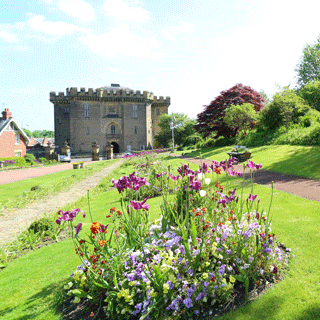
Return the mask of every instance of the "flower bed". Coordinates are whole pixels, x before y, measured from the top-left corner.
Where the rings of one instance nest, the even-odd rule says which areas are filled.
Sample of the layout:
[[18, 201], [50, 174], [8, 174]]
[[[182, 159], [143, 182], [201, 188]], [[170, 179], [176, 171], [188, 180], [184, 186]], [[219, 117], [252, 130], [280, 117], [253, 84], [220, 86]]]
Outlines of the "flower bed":
[[[106, 217], [106, 225], [92, 219], [89, 239], [80, 238], [82, 223], [78, 224], [74, 235], [75, 249], [82, 263], [71, 276], [71, 281], [65, 286], [74, 303], [78, 303], [82, 298], [92, 300], [92, 305], [102, 306], [106, 316], [111, 319], [178, 319], [186, 317], [196, 318], [208, 314], [231, 300], [235, 289], [241, 287], [247, 300], [250, 286], [258, 286], [268, 282], [278, 281], [287, 266], [291, 251], [278, 241], [276, 235], [272, 232], [269, 213], [259, 211], [259, 197], [251, 193], [245, 200], [241, 192], [240, 200], [231, 180], [241, 177], [241, 172], [235, 172], [232, 165], [234, 159], [218, 163], [214, 160], [209, 167], [204, 164], [195, 172], [186, 165], [179, 167], [176, 175], [172, 175], [169, 168], [164, 172], [160, 164], [149, 160], [142, 167], [144, 171], [147, 166], [160, 186], [163, 199], [161, 207], [162, 214], [159, 220], [149, 222], [149, 210], [148, 197], [144, 198], [153, 186], [147, 180], [134, 173], [112, 181], [121, 196], [121, 208], [112, 207]], [[81, 209], [77, 209], [70, 212], [61, 212], [57, 224], [67, 220], [72, 226], [72, 222]], [[218, 179], [223, 170], [229, 178], [223, 186]], [[248, 160], [247, 165], [251, 170], [257, 170], [262, 167]], [[175, 201], [171, 203], [167, 200], [169, 191], [175, 192]], [[114, 227], [107, 236], [108, 226], [111, 221]], [[98, 311], [92, 310], [92, 316]]]

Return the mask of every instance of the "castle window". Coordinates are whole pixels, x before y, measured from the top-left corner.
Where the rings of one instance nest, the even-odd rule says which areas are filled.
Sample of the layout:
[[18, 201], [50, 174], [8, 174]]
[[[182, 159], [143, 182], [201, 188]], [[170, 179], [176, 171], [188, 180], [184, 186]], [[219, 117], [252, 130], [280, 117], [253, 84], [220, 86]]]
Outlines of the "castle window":
[[156, 109], [156, 115], [160, 115], [160, 109]]
[[111, 125], [111, 134], [114, 135], [116, 134], [116, 129], [114, 125]]
[[69, 106], [66, 106], [64, 110], [64, 112], [65, 116], [69, 115], [70, 111], [70, 110]]
[[90, 133], [90, 129], [91, 128], [87, 127], [87, 131], [86, 134], [89, 135]]
[[90, 105], [88, 104], [84, 104], [84, 117], [86, 118], [90, 118]]
[[137, 134], [137, 127], [135, 125], [134, 129], [134, 133]]
[[137, 105], [133, 105], [133, 119], [137, 119], [138, 117], [138, 106]]
[[15, 143], [16, 145], [20, 145], [20, 135], [21, 134], [17, 133], [15, 135]]
[[115, 113], [115, 108], [112, 106], [110, 106], [109, 109], [109, 113]]

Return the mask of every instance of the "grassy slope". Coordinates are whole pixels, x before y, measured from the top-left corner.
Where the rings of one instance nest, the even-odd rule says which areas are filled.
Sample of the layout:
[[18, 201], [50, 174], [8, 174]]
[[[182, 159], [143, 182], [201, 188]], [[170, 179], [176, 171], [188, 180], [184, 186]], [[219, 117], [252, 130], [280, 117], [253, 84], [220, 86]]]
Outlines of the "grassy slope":
[[[105, 167], [106, 167], [118, 160], [112, 160], [110, 161], [102, 161], [92, 164], [86, 165], [84, 169], [76, 170], [71, 169], [35, 178], [24, 180], [2, 185], [0, 185], [0, 208], [2, 204], [5, 208], [22, 207], [31, 200], [42, 198], [48, 194], [51, 194], [65, 189], [73, 184], [82, 180]], [[29, 190], [34, 186], [39, 186], [42, 188], [33, 192]]]
[[[306, 200], [280, 191], [275, 191], [272, 209], [274, 232], [278, 235], [278, 239], [292, 249], [295, 256], [288, 276], [256, 301], [236, 311], [225, 316], [223, 320], [248, 319], [320, 319], [320, 288], [319, 284], [320, 258], [315, 254], [318, 250], [319, 230], [318, 214], [320, 209], [320, 203]], [[80, 263], [73, 251], [71, 240], [67, 240], [31, 253], [11, 263], [0, 275], [0, 284], [2, 295], [0, 302], [0, 319], [62, 319], [55, 309], [53, 302], [55, 293], [67, 282], [71, 271]], [[103, 193], [92, 199], [91, 208], [95, 219], [104, 222], [104, 218], [112, 206], [116, 206], [119, 198], [116, 191]], [[260, 208], [268, 208], [270, 197], [270, 189], [262, 186], [255, 186], [255, 193], [262, 199]], [[159, 199], [155, 198], [148, 201], [154, 216], [159, 215]], [[86, 234], [89, 223], [88, 216], [82, 232]], [[87, 211], [87, 207], [83, 203], [82, 208]], [[79, 221], [84, 219], [79, 217]]]
[[[287, 174], [316, 179], [320, 179], [320, 170], [317, 168], [320, 161], [320, 147], [281, 145], [269, 145], [271, 146], [266, 146], [251, 148], [252, 154], [252, 159], [254, 162], [263, 164], [263, 169]], [[196, 150], [189, 153], [185, 152], [176, 152], [179, 153], [185, 153], [189, 156], [199, 156], [201, 151], [202, 158], [205, 158], [220, 161], [228, 158], [227, 152], [231, 151], [232, 146], [226, 146], [228, 147], [214, 148], [205, 148], [201, 150]]]

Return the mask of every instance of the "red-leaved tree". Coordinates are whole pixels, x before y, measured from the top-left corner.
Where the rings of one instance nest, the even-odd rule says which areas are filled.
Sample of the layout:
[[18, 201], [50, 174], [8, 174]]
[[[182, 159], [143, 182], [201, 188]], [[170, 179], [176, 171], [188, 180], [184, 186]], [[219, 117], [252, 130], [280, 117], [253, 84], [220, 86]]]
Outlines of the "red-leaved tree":
[[225, 114], [225, 110], [228, 106], [233, 105], [240, 105], [244, 103], [252, 103], [257, 113], [265, 106], [263, 104], [264, 100], [263, 96], [258, 92], [251, 88], [251, 87], [240, 84], [236, 84], [236, 85], [229, 89], [221, 92], [219, 96], [214, 99], [209, 105], [205, 106], [205, 110], [197, 115], [197, 123], [194, 127], [196, 131], [200, 133], [203, 137], [207, 137], [213, 132], [215, 132], [215, 138], [222, 136], [227, 137], [231, 137], [235, 136], [238, 130], [237, 125], [229, 127], [224, 123], [223, 118]]

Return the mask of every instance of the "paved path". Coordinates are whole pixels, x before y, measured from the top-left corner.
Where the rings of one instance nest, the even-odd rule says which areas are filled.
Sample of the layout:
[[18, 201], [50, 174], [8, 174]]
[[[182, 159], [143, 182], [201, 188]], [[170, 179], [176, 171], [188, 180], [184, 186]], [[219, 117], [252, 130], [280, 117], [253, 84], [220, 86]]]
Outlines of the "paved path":
[[[23, 180], [37, 177], [49, 174], [66, 170], [74, 168], [72, 163], [66, 163], [64, 164], [56, 165], [44, 167], [38, 167], [22, 169], [18, 169], [1, 171], [0, 174], [0, 185]], [[92, 161], [88, 161], [90, 162], [86, 162], [86, 164], [89, 164], [94, 162]]]
[[[284, 174], [260, 169], [258, 170], [254, 170], [254, 181], [255, 183], [269, 187], [271, 187], [272, 180], [274, 183], [274, 189], [286, 192], [292, 194], [297, 195], [303, 198], [320, 202], [320, 180], [297, 177], [298, 176]], [[213, 160], [192, 158], [185, 156], [177, 156], [178, 158], [198, 164], [204, 162], [209, 165]], [[243, 173], [243, 165], [242, 164], [238, 165], [234, 165], [235, 171], [239, 171]], [[245, 178], [250, 180], [250, 172], [249, 168], [246, 168], [245, 173]]]
[[51, 196], [46, 199], [39, 200], [32, 203], [26, 207], [14, 210], [15, 211], [6, 212], [4, 216], [0, 216], [0, 246], [8, 242], [12, 241], [19, 232], [20, 231], [25, 229], [35, 220], [42, 217], [46, 213], [55, 212], [59, 211], [63, 207], [74, 202], [83, 196], [87, 194], [87, 190], [91, 189], [99, 184], [100, 180], [109, 174], [119, 166], [123, 161], [122, 159], [105, 168], [82, 181], [74, 185], [68, 190]]

